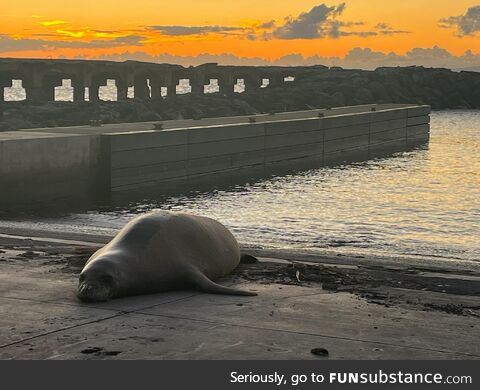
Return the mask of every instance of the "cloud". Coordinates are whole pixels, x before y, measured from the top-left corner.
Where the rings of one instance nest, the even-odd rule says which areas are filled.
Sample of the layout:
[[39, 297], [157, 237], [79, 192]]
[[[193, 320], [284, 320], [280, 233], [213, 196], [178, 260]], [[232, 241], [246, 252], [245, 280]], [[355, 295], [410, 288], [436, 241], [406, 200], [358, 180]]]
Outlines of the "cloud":
[[326, 31], [326, 36], [333, 38], [338, 38], [346, 36], [355, 36], [366, 37], [375, 36], [379, 34], [374, 31], [348, 31], [342, 30], [343, 27], [347, 27], [355, 25], [364, 25], [360, 22], [356, 23], [347, 23], [336, 20], [333, 20], [329, 22], [328, 26], [325, 31]]
[[407, 34], [411, 33], [410, 31], [395, 29], [388, 24], [386, 23], [378, 23], [375, 27], [376, 31], [381, 35], [390, 35], [403, 34]]
[[[163, 40], [167, 42], [170, 37], [194, 37], [198, 40], [211, 34], [234, 37], [239, 39], [254, 40], [293, 39], [339, 38], [349, 36], [369, 37], [379, 35], [389, 35], [406, 32], [400, 30], [396, 30], [385, 24], [378, 24], [376, 29], [358, 29], [366, 24], [361, 21], [347, 21], [339, 20], [346, 8], [345, 2], [331, 6], [322, 3], [295, 17], [289, 16], [283, 19], [283, 23], [273, 20], [260, 21], [247, 26], [204, 25], [200, 26], [176, 25], [162, 25], [140, 26], [129, 31], [106, 31], [94, 30], [87, 27], [77, 29], [71, 28], [69, 22], [60, 19], [39, 21], [41, 25], [49, 30], [49, 34], [36, 34], [36, 36], [47, 39], [50, 46], [63, 47], [109, 47], [102, 42], [111, 42], [113, 48], [123, 43], [128, 44], [125, 40], [117, 39], [128, 35], [132, 45], [157, 44]], [[139, 36], [145, 36], [143, 41]], [[84, 42], [90, 42], [89, 46]]]
[[59, 48], [75, 48], [80, 49], [85, 48], [107, 48], [129, 46], [143, 46], [142, 41], [145, 39], [141, 36], [131, 35], [109, 39], [84, 41], [76, 40], [78, 41], [47, 39], [17, 39], [7, 35], [0, 35], [0, 53], [48, 50]]
[[442, 19], [439, 22], [440, 27], [445, 28], [456, 28], [458, 35], [463, 36], [469, 35], [473, 35], [478, 32], [480, 32], [480, 5], [469, 8], [464, 15], [454, 16]]
[[341, 60], [342, 66], [353, 68], [373, 69], [384, 66], [410, 66], [415, 65], [429, 67], [440, 67], [454, 69], [462, 69], [480, 67], [480, 54], [474, 54], [470, 51], [466, 51], [462, 56], [455, 56], [447, 50], [438, 46], [434, 46], [430, 48], [413, 48], [402, 56], [395, 53], [385, 53], [373, 51], [369, 48], [354, 48]]
[[47, 45], [53, 45], [57, 47], [97, 47], [108, 48], [109, 46], [114, 47], [121, 45], [140, 45], [144, 39], [139, 35], [145, 33], [145, 29], [127, 30], [102, 30], [92, 29], [88, 27], [78, 28], [71, 28], [69, 25], [70, 23], [63, 20], [49, 20], [38, 23], [47, 29], [48, 33], [37, 33], [32, 35], [36, 37], [48, 38]]
[[142, 46], [145, 39], [143, 36], [135, 35], [128, 35], [126, 36], [118, 37], [113, 40], [113, 42], [117, 44], [124, 45]]
[[163, 35], [174, 36], [203, 35], [210, 33], [226, 33], [234, 31], [240, 31], [245, 29], [241, 27], [231, 26], [221, 26], [217, 25], [213, 26], [192, 26], [170, 25], [164, 26], [149, 26], [148, 29], [159, 32]]
[[86, 48], [107, 48], [127, 46], [143, 46], [142, 40], [146, 39], [140, 36], [132, 35], [128, 35], [130, 36], [118, 37], [113, 39], [103, 40], [79, 41], [47, 41], [47, 46], [54, 48], [79, 48], [77, 49]]
[[45, 41], [37, 39], [16, 39], [11, 37], [7, 35], [0, 35], [0, 52], [10, 52], [33, 51], [40, 50], [44, 49], [45, 45]]
[[302, 13], [297, 17], [287, 17], [285, 20], [285, 24], [275, 29], [272, 33], [274, 37], [281, 39], [311, 39], [320, 38], [328, 35], [327, 30], [333, 19], [344, 11], [345, 7], [345, 3], [339, 4], [341, 5], [329, 7], [325, 4], [321, 4], [313, 7], [310, 11]]
[[272, 20], [264, 22], [257, 26], [260, 29], [271, 29], [275, 27], [275, 20]]
[[438, 60], [445, 59], [449, 59], [453, 57], [451, 53], [447, 50], [437, 46], [430, 48], [414, 48], [410, 50], [410, 51], [406, 53], [406, 57], [413, 60], [427, 60], [434, 59]]
[[408, 31], [394, 29], [385, 23], [380, 23], [370, 30], [357, 30], [352, 28], [365, 25], [364, 21], [343, 21], [338, 19], [346, 9], [346, 4], [342, 3], [336, 6], [328, 6], [325, 4], [320, 4], [312, 8], [310, 11], [302, 13], [297, 17], [287, 17], [284, 24], [273, 29], [271, 36], [278, 39], [315, 39], [328, 37], [336, 39], [347, 36], [369, 37], [380, 35], [390, 35], [408, 33]]
[[431, 48], [414, 48], [403, 55], [374, 51], [369, 48], [352, 48], [345, 57], [326, 57], [318, 55], [306, 57], [298, 53], [294, 53], [272, 60], [256, 57], [240, 57], [227, 53], [215, 55], [206, 53], [195, 56], [178, 56], [167, 54], [150, 55], [143, 52], [127, 52], [96, 57], [98, 59], [118, 61], [133, 60], [162, 63], [169, 63], [187, 66], [213, 62], [223, 65], [252, 66], [310, 66], [314, 65], [341, 66], [345, 68], [354, 68], [371, 70], [380, 67], [410, 66], [414, 65], [430, 67], [443, 67], [453, 69], [480, 69], [480, 54], [473, 54], [470, 50], [457, 57], [441, 47], [435, 46]]

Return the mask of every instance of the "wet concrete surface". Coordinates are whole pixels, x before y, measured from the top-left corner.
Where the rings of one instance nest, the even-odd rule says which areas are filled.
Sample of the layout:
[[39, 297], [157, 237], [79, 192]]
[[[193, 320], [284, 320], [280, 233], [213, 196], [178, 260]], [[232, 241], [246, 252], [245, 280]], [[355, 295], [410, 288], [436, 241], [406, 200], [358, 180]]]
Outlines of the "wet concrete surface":
[[[88, 237], [71, 237], [71, 241], [27, 239], [0, 235], [0, 358], [5, 359], [476, 359], [480, 358], [480, 274], [473, 270], [460, 270], [383, 265], [332, 260], [319, 262], [306, 261], [289, 253], [277, 252], [274, 258], [271, 252], [258, 263], [241, 265], [232, 275], [220, 282], [258, 292], [257, 297], [240, 297], [206, 294], [193, 291], [181, 291], [124, 298], [97, 304], [80, 303], [75, 296], [78, 273], [89, 255], [102, 244], [88, 241]], [[312, 354], [315, 349], [326, 349], [329, 355]]]

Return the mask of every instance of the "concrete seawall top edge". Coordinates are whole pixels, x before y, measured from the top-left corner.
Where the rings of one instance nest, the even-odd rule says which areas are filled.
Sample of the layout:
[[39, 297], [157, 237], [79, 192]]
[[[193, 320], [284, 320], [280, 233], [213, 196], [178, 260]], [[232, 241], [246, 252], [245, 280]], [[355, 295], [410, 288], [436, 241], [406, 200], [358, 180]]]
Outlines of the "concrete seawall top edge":
[[[139, 122], [115, 124], [109, 124], [97, 127], [87, 126], [88, 125], [80, 126], [49, 128], [42, 128], [26, 129], [10, 132], [5, 132], [12, 135], [0, 136], [0, 139], [12, 139], [13, 133], [25, 133], [29, 132], [38, 134], [43, 133], [62, 135], [113, 135], [139, 133], [146, 133], [184, 130], [189, 129], [212, 128], [231, 126], [243, 126], [247, 124], [262, 123], [290, 122], [293, 121], [308, 121], [314, 119], [319, 119], [319, 114], [323, 114], [323, 118], [345, 118], [358, 115], [366, 115], [374, 113], [385, 113], [413, 109], [417, 110], [421, 109], [425, 112], [430, 112], [430, 106], [426, 105], [406, 104], [370, 104], [366, 105], [338, 107], [327, 109], [318, 109], [302, 111], [285, 112], [272, 114], [262, 114], [232, 117], [224, 117], [197, 119], [188, 119], [172, 120], [152, 122]], [[160, 122], [162, 123], [162, 129], [155, 129], [154, 125]], [[254, 122], [251, 122], [251, 118], [254, 118]]]
[[[378, 113], [382, 113], [395, 112], [400, 110], [415, 109], [421, 108], [430, 111], [430, 106], [424, 105], [420, 106], [416, 105], [404, 105], [403, 107], [379, 109], [373, 112], [369, 110], [368, 111], [347, 113], [340, 113], [336, 114], [333, 110], [319, 110], [302, 111], [283, 113], [273, 115], [263, 114], [258, 116], [254, 115], [247, 117], [237, 117], [239, 120], [244, 118], [248, 121], [243, 121], [235, 123], [221, 123], [208, 125], [199, 123], [195, 126], [182, 126], [169, 128], [165, 128], [162, 132], [188, 130], [211, 129], [226, 127], [238, 127], [248, 125], [253, 125], [296, 122], [307, 122], [307, 121], [338, 118], [347, 118], [357, 116], [366, 116]], [[126, 134], [131, 134], [152, 133], [160, 131], [158, 130], [151, 129], [146, 130], [123, 132], [116, 132], [105, 134], [112, 136]], [[305, 113], [305, 117], [281, 119], [281, 115], [294, 114], [298, 114], [299, 113]], [[324, 117], [319, 117], [318, 113], [326, 111], [327, 113]], [[248, 122], [249, 117], [255, 117], [256, 122]], [[405, 117], [409, 116], [406, 111]], [[229, 117], [228, 119], [236, 118], [234, 117]]]

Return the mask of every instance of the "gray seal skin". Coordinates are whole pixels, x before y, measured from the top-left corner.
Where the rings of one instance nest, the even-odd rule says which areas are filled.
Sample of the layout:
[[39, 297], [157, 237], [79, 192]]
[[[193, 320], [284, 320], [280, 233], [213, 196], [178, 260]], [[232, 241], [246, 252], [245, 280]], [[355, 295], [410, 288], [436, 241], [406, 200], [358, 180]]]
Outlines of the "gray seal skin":
[[185, 214], [176, 214], [165, 212], [157, 212], [143, 215], [132, 220], [106, 245], [93, 254], [87, 262], [80, 275], [77, 296], [84, 301], [104, 301], [114, 298], [131, 295], [144, 294], [191, 287], [210, 293], [253, 296], [257, 294], [219, 285], [212, 281], [228, 274], [236, 268], [240, 262], [241, 257], [238, 243], [230, 231], [220, 223], [210, 218]]

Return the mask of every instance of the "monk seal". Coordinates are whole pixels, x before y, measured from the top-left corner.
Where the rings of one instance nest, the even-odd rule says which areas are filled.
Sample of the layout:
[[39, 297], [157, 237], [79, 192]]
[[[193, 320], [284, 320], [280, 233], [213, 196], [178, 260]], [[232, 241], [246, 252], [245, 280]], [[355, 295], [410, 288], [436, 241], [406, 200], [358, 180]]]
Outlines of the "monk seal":
[[[106, 245], [94, 253], [88, 260], [80, 274], [77, 296], [84, 301], [104, 301], [114, 298], [131, 295], [144, 294], [191, 287], [210, 293], [253, 296], [257, 293], [239, 290], [217, 284], [213, 280], [229, 274], [239, 264], [241, 257], [238, 243], [230, 231], [218, 221], [205, 217], [165, 212], [153, 212], [134, 218]], [[252, 260], [251, 256], [246, 255], [246, 260]]]

